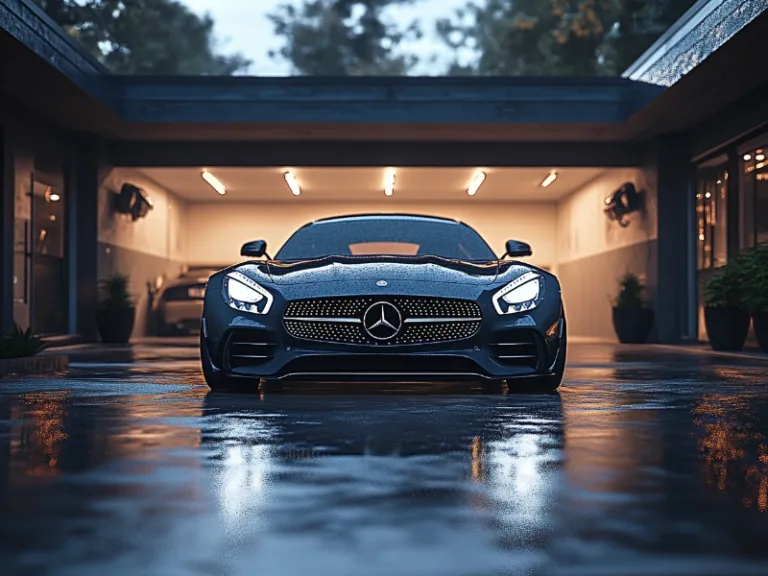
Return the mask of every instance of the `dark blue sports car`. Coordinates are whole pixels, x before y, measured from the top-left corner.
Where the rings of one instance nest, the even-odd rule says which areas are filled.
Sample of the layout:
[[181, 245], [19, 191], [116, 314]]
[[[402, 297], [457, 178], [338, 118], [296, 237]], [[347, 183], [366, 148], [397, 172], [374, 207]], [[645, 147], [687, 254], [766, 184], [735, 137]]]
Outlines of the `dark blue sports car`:
[[431, 381], [466, 380], [490, 383], [506, 382], [510, 390], [554, 391], [562, 382], [566, 355], [566, 324], [559, 283], [555, 275], [513, 259], [532, 254], [527, 243], [508, 241], [505, 254], [499, 259], [475, 230], [460, 221], [413, 215], [356, 215], [314, 221], [295, 232], [273, 258], [267, 256], [265, 241], [248, 242], [240, 253], [252, 260], [215, 273], [207, 283], [201, 329], [201, 360], [206, 381], [211, 389], [251, 389], [285, 380], [364, 381]]

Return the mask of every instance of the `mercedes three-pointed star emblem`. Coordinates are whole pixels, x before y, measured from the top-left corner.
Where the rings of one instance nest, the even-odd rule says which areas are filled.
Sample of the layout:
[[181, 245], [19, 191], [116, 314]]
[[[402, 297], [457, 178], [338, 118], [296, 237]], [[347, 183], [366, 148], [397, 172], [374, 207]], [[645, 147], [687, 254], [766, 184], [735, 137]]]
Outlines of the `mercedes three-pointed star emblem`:
[[396, 306], [388, 302], [376, 302], [367, 308], [363, 316], [363, 325], [367, 334], [376, 340], [383, 341], [391, 340], [399, 333], [403, 325], [403, 321], [401, 313]]

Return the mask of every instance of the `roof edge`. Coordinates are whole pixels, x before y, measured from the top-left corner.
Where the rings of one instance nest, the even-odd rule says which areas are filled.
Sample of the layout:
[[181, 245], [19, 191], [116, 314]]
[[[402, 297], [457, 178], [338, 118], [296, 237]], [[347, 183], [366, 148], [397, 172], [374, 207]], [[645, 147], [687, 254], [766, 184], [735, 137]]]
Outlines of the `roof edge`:
[[625, 78], [668, 87], [674, 84], [724, 44], [768, 8], [768, 0], [698, 0], [621, 75]]

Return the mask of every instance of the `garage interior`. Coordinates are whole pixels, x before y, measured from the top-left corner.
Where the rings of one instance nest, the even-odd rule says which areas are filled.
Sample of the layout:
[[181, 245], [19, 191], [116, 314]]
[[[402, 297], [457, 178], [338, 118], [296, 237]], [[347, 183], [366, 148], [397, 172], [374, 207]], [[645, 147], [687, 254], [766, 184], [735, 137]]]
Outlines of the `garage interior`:
[[[99, 245], [99, 277], [120, 273], [128, 274], [138, 306], [135, 336], [153, 333], [149, 313], [153, 290], [187, 270], [197, 268], [218, 269], [241, 261], [239, 250], [244, 241], [266, 239], [269, 253], [273, 255], [293, 231], [316, 218], [360, 213], [412, 213], [460, 219], [475, 228], [499, 255], [508, 239], [524, 240], [533, 247], [533, 256], [525, 260], [557, 274], [562, 281], [571, 334], [587, 338], [606, 339], [614, 338], [610, 317], [610, 298], [615, 294], [617, 278], [630, 269], [646, 281], [652, 294], [654, 288], [656, 223], [654, 189], [643, 168], [559, 167], [236, 167], [189, 167], [113, 168], [103, 180], [100, 193]], [[631, 215], [627, 227], [607, 219], [604, 210], [607, 200], [627, 181], [644, 192], [643, 210]], [[115, 212], [110, 196], [115, 196], [127, 182], [143, 190], [153, 207], [140, 219]]]

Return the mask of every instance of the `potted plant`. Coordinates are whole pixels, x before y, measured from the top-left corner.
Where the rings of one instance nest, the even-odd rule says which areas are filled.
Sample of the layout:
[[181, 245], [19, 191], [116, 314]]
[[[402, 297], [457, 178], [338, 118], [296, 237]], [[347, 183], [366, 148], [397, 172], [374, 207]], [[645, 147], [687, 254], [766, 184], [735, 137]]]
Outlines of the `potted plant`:
[[654, 311], [645, 297], [646, 289], [637, 275], [627, 271], [619, 281], [619, 291], [617, 296], [614, 300], [613, 313], [613, 326], [620, 343], [646, 343], [654, 324]]
[[135, 307], [128, 289], [129, 279], [125, 276], [118, 274], [107, 279], [101, 280], [99, 284], [102, 295], [96, 314], [96, 323], [101, 339], [105, 343], [123, 344], [128, 343], [133, 330], [135, 319]]
[[745, 302], [751, 314], [754, 332], [760, 349], [764, 352], [768, 352], [768, 244], [761, 244], [749, 250], [741, 257], [744, 268], [743, 274], [744, 278]]
[[723, 351], [737, 351], [743, 348], [749, 330], [750, 320], [750, 314], [745, 299], [745, 269], [743, 259], [735, 258], [719, 270], [719, 272], [708, 281], [704, 288], [704, 296], [705, 304], [704, 308], [705, 324], [710, 344], [714, 350]]

